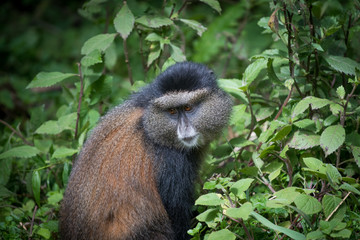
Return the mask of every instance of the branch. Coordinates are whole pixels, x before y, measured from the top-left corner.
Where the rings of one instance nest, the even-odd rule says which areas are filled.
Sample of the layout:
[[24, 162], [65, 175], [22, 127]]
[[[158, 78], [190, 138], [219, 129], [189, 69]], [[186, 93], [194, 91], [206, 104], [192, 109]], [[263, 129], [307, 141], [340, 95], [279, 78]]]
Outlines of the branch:
[[83, 77], [81, 67], [81, 63], [77, 63], [78, 67], [78, 77], [79, 75], [81, 85], [80, 86], [80, 90], [78, 106], [77, 111], [77, 116], [75, 129], [75, 133], [74, 136], [76, 140], [78, 134], [78, 130], [80, 115], [81, 106], [83, 94]]
[[16, 130], [10, 125], [6, 122], [0, 119], [0, 123], [4, 124], [6, 126], [14, 133], [20, 137], [24, 143], [30, 146], [34, 146], [34, 144], [27, 141], [23, 135], [21, 134], [22, 133]]
[[291, 87], [290, 91], [287, 97], [281, 107], [279, 111], [275, 117], [274, 120], [277, 120], [281, 114], [283, 110], [283, 109], [287, 104], [292, 94], [294, 86], [294, 83]]
[[352, 192], [348, 192], [347, 194], [342, 200], [331, 213], [326, 219], [325, 221], [328, 221], [332, 216], [338, 209], [350, 194]]
[[30, 230], [30, 234], [28, 240], [30, 240], [32, 235], [33, 228], [35, 217], [36, 212], [38, 207], [36, 204], [35, 206], [31, 222]]
[[302, 97], [302, 94], [298, 85], [295, 79], [294, 72], [294, 63], [292, 59], [293, 57], [293, 52], [291, 46], [292, 31], [291, 28], [292, 14], [289, 13], [286, 8], [286, 4], [284, 2], [283, 7], [283, 11], [285, 19], [285, 24], [288, 34], [288, 41], [287, 46], [288, 50], [289, 64], [290, 75], [294, 81], [294, 84], [300, 96]]
[[128, 53], [127, 44], [126, 42], [127, 38], [124, 38], [123, 41], [123, 45], [125, 57], [125, 62], [127, 66], [129, 79], [131, 85], [135, 84], [134, 83], [133, 80], [131, 67], [129, 63], [129, 58]]

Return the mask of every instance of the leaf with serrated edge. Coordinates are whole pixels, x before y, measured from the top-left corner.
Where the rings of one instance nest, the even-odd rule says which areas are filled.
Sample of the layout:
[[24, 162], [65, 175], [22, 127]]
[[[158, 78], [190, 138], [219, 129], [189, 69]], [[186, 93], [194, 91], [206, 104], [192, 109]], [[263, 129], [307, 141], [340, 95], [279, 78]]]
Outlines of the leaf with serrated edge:
[[97, 49], [103, 52], [107, 49], [114, 40], [116, 36], [116, 33], [112, 33], [114, 34], [100, 34], [93, 37], [87, 40], [82, 47], [81, 52], [81, 54], [85, 55], [88, 54]]
[[36, 75], [36, 76], [30, 83], [26, 88], [46, 87], [52, 86], [64, 80], [74, 76], [77, 76], [77, 74], [71, 73], [51, 72], [41, 72]]
[[150, 28], [158, 28], [164, 26], [172, 25], [173, 23], [173, 21], [171, 19], [163, 17], [155, 17], [147, 16], [143, 16], [137, 19], [136, 18], [136, 22]]
[[221, 8], [219, 2], [216, 0], [200, 0], [200, 1], [205, 3], [209, 5], [209, 6], [215, 10], [220, 14], [221, 12]]
[[203, 32], [205, 32], [207, 28], [202, 25], [198, 22], [194, 20], [183, 19], [179, 19], [179, 20], [187, 25], [191, 28], [197, 31], [197, 34], [200, 36], [202, 36]]
[[246, 202], [239, 208], [230, 208], [226, 210], [226, 215], [233, 218], [238, 219], [236, 218], [241, 218], [245, 220], [247, 220], [250, 214], [253, 209], [252, 205], [250, 202]]
[[344, 128], [340, 125], [336, 125], [328, 127], [324, 130], [320, 137], [320, 145], [321, 147], [324, 151], [326, 156], [327, 156], [335, 151], [344, 143], [345, 139], [345, 132]]
[[230, 231], [227, 229], [223, 229], [219, 231], [214, 231], [211, 233], [210, 233], [208, 238], [206, 239], [209, 240], [220, 240], [218, 239], [225, 240], [235, 240], [236, 238], [235, 234]]
[[294, 135], [292, 139], [289, 144], [290, 149], [291, 148], [303, 150], [303, 149], [307, 149], [320, 145], [320, 136], [310, 133], [303, 132], [297, 131]]
[[352, 153], [354, 157], [355, 161], [359, 168], [360, 168], [360, 147], [352, 146], [351, 147]]
[[359, 68], [360, 70], [360, 64], [355, 61], [351, 59], [346, 57], [337, 56], [333, 56], [329, 55], [331, 56], [324, 56], [324, 58], [329, 65], [336, 71], [350, 75], [355, 76], [355, 68]]
[[209, 194], [202, 195], [196, 200], [195, 205], [215, 206], [221, 205], [222, 201], [223, 202], [220, 198], [216, 193], [207, 193]]
[[131, 11], [128, 7], [125, 1], [123, 6], [117, 14], [114, 20], [114, 25], [117, 32], [120, 33], [121, 37], [124, 39], [126, 39], [128, 37], [132, 30], [134, 26], [135, 19], [134, 16]]
[[16, 147], [12, 148], [9, 150], [0, 154], [0, 159], [9, 158], [11, 157], [26, 158], [34, 157], [36, 155], [40, 153], [40, 152], [36, 147], [30, 146], [18, 146], [20, 147]]
[[309, 106], [310, 104], [312, 108], [313, 109], [318, 109], [323, 107], [333, 102], [327, 99], [323, 99], [311, 96], [310, 96], [301, 100], [295, 107], [292, 114], [292, 118], [293, 118], [299, 114], [303, 113]]
[[344, 99], [345, 95], [345, 90], [343, 86], [341, 86], [343, 85], [339, 86], [336, 90], [337, 95], [340, 99]]
[[296, 206], [302, 211], [306, 214], [314, 214], [319, 212], [322, 210], [321, 203], [316, 199], [315, 198], [305, 194], [300, 194], [302, 195], [297, 196], [294, 201]]
[[101, 53], [98, 49], [95, 49], [95, 50], [88, 54], [84, 56], [81, 60], [81, 65], [84, 66], [88, 67], [102, 62]]
[[329, 216], [338, 205], [341, 201], [341, 199], [335, 196], [329, 195], [325, 195], [322, 200], [322, 206], [326, 219]]

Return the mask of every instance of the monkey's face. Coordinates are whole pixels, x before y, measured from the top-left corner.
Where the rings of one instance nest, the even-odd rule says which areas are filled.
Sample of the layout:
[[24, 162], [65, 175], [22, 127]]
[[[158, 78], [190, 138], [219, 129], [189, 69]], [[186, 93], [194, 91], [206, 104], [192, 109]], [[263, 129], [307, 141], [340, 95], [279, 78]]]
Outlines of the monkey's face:
[[188, 149], [205, 146], [218, 135], [226, 124], [229, 116], [232, 103], [229, 97], [221, 91], [211, 91], [207, 89], [199, 89], [189, 92], [185, 91], [175, 92], [171, 92], [161, 97], [154, 99], [150, 104], [144, 115], [144, 123], [145, 131], [150, 138], [158, 144], [179, 149]]

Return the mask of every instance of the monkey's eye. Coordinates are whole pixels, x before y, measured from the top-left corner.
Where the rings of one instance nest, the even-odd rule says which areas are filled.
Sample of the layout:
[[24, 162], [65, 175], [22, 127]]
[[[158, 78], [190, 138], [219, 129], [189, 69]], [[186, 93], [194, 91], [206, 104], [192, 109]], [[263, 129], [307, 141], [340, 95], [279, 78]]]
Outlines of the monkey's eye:
[[173, 115], [177, 113], [177, 110], [175, 108], [172, 108], [168, 109], [168, 112], [172, 115]]
[[183, 109], [186, 111], [191, 111], [192, 109], [192, 107], [187, 105], [186, 106], [185, 105]]

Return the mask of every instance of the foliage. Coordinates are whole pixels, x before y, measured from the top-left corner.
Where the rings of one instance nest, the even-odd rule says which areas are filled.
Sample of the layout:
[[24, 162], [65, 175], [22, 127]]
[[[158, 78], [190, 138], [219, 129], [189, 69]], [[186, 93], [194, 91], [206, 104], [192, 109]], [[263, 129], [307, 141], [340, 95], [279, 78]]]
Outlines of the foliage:
[[[202, 62], [214, 69], [219, 75], [219, 85], [233, 96], [235, 104], [229, 128], [219, 142], [211, 145], [211, 155], [207, 158], [201, 173], [203, 184], [198, 190], [196, 222], [188, 233], [195, 239], [359, 239], [360, 225], [359, 215], [360, 121], [359, 95], [360, 71], [360, 53], [357, 45], [360, 34], [360, 4], [358, 0], [346, 1], [318, 1], [306, 0], [268, 1], [264, 0], [232, 2], [212, 0], [190, 1], [130, 1], [122, 3], [108, 0], [89, 0], [77, 11], [82, 18], [71, 16], [63, 23], [63, 15], [56, 15], [45, 3], [32, 2], [37, 11], [56, 23], [71, 29], [58, 39], [41, 28], [42, 24], [27, 27], [30, 13], [23, 15], [23, 23], [12, 23], [4, 30], [8, 36], [0, 43], [0, 52], [8, 54], [0, 83], [4, 87], [1, 91], [2, 134], [0, 152], [0, 234], [5, 239], [57, 239], [59, 205], [74, 161], [89, 132], [108, 109], [122, 102], [130, 93], [152, 80], [156, 75], [175, 62], [187, 60]], [[8, 3], [3, 7], [10, 12], [9, 23], [23, 10]], [[26, 30], [24, 35], [14, 38], [13, 25]], [[25, 59], [25, 64], [20, 64], [15, 59]], [[32, 1], [23, 1], [24, 7]]]

